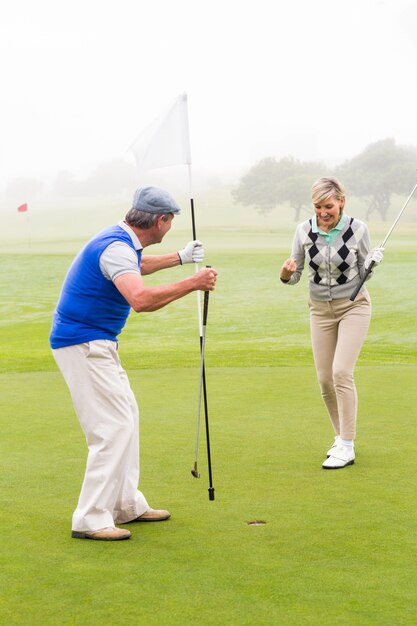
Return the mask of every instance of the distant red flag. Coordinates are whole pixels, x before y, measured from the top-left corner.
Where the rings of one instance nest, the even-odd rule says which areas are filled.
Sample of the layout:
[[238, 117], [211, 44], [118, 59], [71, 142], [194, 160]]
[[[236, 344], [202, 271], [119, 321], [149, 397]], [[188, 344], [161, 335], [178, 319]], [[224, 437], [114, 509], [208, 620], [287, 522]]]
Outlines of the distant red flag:
[[21, 205], [17, 208], [18, 213], [19, 212], [24, 212], [28, 211], [28, 207], [27, 203], [25, 203]]

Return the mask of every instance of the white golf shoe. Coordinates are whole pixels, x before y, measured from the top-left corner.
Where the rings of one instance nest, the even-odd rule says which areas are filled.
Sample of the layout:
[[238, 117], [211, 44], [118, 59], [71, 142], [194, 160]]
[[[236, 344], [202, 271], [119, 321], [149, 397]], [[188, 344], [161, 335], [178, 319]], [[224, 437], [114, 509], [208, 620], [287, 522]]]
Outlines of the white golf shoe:
[[329, 457], [324, 461], [322, 465], [323, 469], [338, 469], [354, 464], [355, 456], [354, 448], [344, 446], [339, 443], [336, 447], [331, 449], [331, 453]]
[[334, 441], [333, 445], [329, 449], [326, 454], [327, 458], [331, 456], [333, 451], [338, 446], [340, 438], [340, 435], [336, 435], [334, 439]]

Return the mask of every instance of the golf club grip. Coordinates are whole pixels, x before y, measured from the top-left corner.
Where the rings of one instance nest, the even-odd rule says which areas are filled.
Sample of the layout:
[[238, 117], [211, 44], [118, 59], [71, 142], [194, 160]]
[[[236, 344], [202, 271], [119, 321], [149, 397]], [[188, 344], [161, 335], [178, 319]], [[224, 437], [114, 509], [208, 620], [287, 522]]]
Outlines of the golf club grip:
[[350, 298], [351, 301], [354, 301], [359, 292], [363, 285], [366, 279], [372, 270], [372, 269], [375, 264], [374, 260], [373, 262], [372, 260], [366, 271], [363, 277], [360, 282], [355, 289]]
[[[205, 291], [204, 294], [203, 316], [203, 326], [206, 326], [207, 322], [208, 311], [209, 295], [209, 291]], [[211, 266], [207, 264], [206, 268], [211, 268]]]
[[204, 297], [203, 316], [203, 326], [206, 326], [207, 322], [208, 311], [209, 293], [209, 291], [205, 291], [204, 293]]

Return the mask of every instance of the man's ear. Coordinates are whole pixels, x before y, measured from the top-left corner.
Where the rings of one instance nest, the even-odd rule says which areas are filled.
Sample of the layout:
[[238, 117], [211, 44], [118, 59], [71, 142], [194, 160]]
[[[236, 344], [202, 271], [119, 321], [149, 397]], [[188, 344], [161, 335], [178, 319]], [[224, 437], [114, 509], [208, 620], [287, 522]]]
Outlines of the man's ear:
[[159, 215], [158, 216], [155, 223], [158, 229], [162, 228], [161, 227], [161, 223], [165, 221], [165, 219], [163, 218], [167, 217], [163, 214]]

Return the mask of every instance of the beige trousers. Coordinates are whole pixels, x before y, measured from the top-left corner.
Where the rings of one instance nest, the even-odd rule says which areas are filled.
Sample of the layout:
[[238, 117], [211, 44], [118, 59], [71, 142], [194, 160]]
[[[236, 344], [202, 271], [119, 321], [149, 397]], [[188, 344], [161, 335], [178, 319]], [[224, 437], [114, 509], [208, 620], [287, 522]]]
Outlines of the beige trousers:
[[352, 303], [349, 299], [341, 299], [329, 301], [309, 300], [311, 335], [313, 352], [317, 375], [323, 399], [330, 417], [335, 434], [340, 435], [343, 439], [354, 440], [356, 433], [357, 405], [357, 394], [353, 375], [355, 366], [368, 331], [371, 317], [371, 299], [365, 288]]
[[117, 350], [117, 343], [109, 340], [96, 340], [91, 342], [52, 350], [53, 356], [69, 388], [76, 413], [86, 438], [88, 449], [87, 464], [83, 483], [77, 506], [73, 514], [72, 529], [79, 531], [92, 531], [130, 521], [145, 512], [149, 507], [144, 495], [137, 489], [139, 480], [139, 414], [137, 404], [126, 374], [121, 365]]

